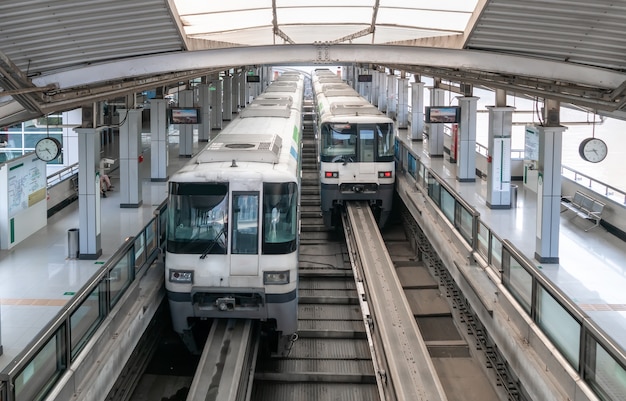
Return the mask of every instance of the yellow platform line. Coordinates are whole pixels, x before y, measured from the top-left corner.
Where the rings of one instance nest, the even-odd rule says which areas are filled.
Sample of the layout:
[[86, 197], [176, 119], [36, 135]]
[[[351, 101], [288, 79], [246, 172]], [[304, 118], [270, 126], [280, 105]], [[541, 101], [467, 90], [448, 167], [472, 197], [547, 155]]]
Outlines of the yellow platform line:
[[8, 305], [31, 306], [63, 306], [67, 303], [68, 299], [28, 299], [26, 298], [22, 299], [0, 298], [0, 305]]

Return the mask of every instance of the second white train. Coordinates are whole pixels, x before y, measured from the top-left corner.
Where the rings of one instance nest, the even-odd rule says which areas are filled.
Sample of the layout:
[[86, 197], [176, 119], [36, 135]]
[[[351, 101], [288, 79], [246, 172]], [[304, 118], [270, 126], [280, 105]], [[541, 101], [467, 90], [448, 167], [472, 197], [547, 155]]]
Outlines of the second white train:
[[322, 215], [326, 226], [335, 227], [338, 223], [338, 213], [344, 202], [352, 200], [365, 200], [369, 202], [377, 216], [379, 226], [384, 227], [391, 212], [395, 178], [394, 147], [395, 132], [393, 120], [382, 113], [351, 87], [328, 69], [316, 69], [313, 74], [312, 83], [316, 102], [317, 120], [318, 150], [320, 165], [320, 191]]

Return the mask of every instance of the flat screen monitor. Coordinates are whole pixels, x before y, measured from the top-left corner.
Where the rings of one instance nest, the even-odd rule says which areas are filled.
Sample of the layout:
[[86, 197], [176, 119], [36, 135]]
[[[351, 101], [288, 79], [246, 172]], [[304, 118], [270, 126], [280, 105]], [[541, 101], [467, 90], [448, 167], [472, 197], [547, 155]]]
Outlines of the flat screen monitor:
[[198, 124], [200, 121], [200, 109], [192, 107], [177, 107], [173, 108], [170, 108], [170, 124]]
[[460, 118], [460, 106], [429, 106], [431, 107], [426, 107], [425, 120], [426, 123], [458, 123]]

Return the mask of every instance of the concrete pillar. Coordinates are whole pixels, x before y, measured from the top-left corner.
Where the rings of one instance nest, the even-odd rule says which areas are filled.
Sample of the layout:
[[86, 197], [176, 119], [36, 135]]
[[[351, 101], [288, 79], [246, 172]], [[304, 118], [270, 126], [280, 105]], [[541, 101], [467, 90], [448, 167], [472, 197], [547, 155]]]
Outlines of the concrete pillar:
[[141, 180], [139, 174], [139, 163], [143, 162], [143, 157], [141, 143], [141, 110], [135, 109], [130, 110], [118, 109], [120, 120], [125, 122], [120, 126], [120, 149], [119, 156], [120, 184], [121, 208], [135, 208], [140, 207], [143, 202]]
[[397, 79], [397, 89], [398, 87], [397, 95], [396, 118], [398, 128], [404, 129], [408, 127], [408, 96], [409, 91], [408, 86], [408, 79], [403, 77]]
[[559, 245], [561, 182], [562, 134], [567, 128], [562, 126], [537, 126], [539, 137], [538, 181], [537, 192], [537, 214], [535, 259], [543, 263], [559, 263]]
[[[424, 149], [430, 157], [443, 157], [444, 131], [444, 123], [429, 123], [427, 126], [427, 132], [424, 133]], [[443, 106], [445, 101], [445, 93], [444, 89], [438, 88], [430, 88], [430, 104], [433, 106]]]
[[456, 169], [456, 179], [461, 182], [474, 182], [476, 174], [476, 130], [477, 108], [478, 97], [465, 96], [457, 98], [461, 109], [460, 120], [456, 134], [453, 130], [451, 153], [457, 153], [450, 156], [455, 158], [457, 164]]
[[392, 119], [396, 119], [397, 111], [397, 94], [398, 90], [397, 83], [397, 79], [393, 72], [387, 75], [387, 106], [386, 115]]
[[[68, 127], [63, 127], [63, 166], [65, 167], [73, 165], [79, 162], [78, 139], [78, 132], [72, 128]], [[64, 125], [81, 125], [82, 121], [82, 109], [79, 108], [62, 113]], [[111, 130], [105, 128], [100, 131], [98, 136], [100, 137], [107, 134], [106, 133]]]
[[198, 103], [200, 107], [200, 122], [198, 125], [198, 142], [207, 142], [210, 140], [211, 132], [211, 107], [210, 84], [205, 83], [197, 85], [198, 95]]
[[100, 161], [100, 131], [104, 128], [73, 128], [78, 135], [78, 160], [80, 173], [78, 177], [79, 227], [79, 259], [90, 260], [96, 260], [102, 255], [101, 240], [101, 216], [100, 175], [99, 171]]
[[210, 88], [211, 120], [211, 129], [222, 130], [222, 114], [223, 110], [222, 105], [222, 80], [218, 77], [213, 77]]
[[379, 102], [380, 88], [380, 77], [381, 75], [379, 71], [372, 71], [372, 77], [371, 98], [370, 102], [375, 106], [378, 106]]
[[422, 141], [424, 129], [424, 90], [425, 84], [422, 82], [411, 83], [411, 96], [412, 100], [411, 113], [411, 139], [414, 141]]
[[236, 74], [231, 77], [231, 112], [234, 113], [238, 113], [239, 111], [239, 98], [240, 92], [239, 88], [240, 80], [239, 75]]
[[245, 71], [242, 71], [238, 78], [239, 78], [239, 98], [238, 109], [240, 110], [246, 107], [248, 97], [247, 96], [247, 90], [248, 92], [246, 78], [247, 75]]
[[151, 166], [151, 181], [156, 182], [162, 182], [167, 181], [168, 152], [167, 129], [167, 108], [168, 100], [164, 99], [150, 99], [150, 108], [151, 156], [150, 160]]
[[[194, 124], [178, 124], [179, 136], [179, 157], [191, 157], [193, 152], [193, 134]], [[179, 107], [194, 107], [194, 94], [193, 90], [183, 90], [178, 93], [179, 103]]]
[[366, 99], [372, 104], [372, 95], [373, 77], [371, 74], [372, 72], [367, 69], [361, 69], [359, 72], [358, 93]]
[[387, 104], [388, 82], [387, 75], [384, 71], [379, 73], [379, 83], [378, 106], [378, 110], [386, 114], [387, 108]]
[[232, 93], [233, 85], [233, 76], [228, 75], [223, 78], [223, 108], [222, 119], [226, 121], [232, 121], [232, 115], [233, 111], [232, 106], [232, 101], [233, 91]]
[[489, 114], [488, 139], [487, 182], [487, 197], [486, 202], [487, 206], [493, 209], [509, 209], [511, 206], [511, 191], [510, 187], [511, 175], [511, 142], [512, 120], [513, 107], [506, 107], [488, 106]]

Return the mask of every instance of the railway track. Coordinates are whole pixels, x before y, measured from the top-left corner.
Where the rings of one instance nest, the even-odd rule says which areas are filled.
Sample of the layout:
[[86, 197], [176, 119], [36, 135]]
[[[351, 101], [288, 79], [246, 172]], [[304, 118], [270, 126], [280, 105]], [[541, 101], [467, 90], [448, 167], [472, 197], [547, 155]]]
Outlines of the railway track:
[[[320, 211], [318, 173], [313, 122], [305, 119], [301, 207], [301, 230], [299, 272], [299, 310], [298, 337], [287, 355], [267, 357], [259, 356], [255, 367], [238, 362], [239, 356], [219, 362], [231, 345], [244, 344], [246, 336], [255, 337], [254, 333], [246, 328], [241, 335], [232, 324], [215, 328], [220, 334], [210, 334], [206, 347], [212, 347], [215, 363], [209, 362], [202, 368], [210, 375], [194, 380], [200, 384], [197, 390], [193, 386], [188, 399], [252, 399], [260, 401], [299, 400], [470, 400], [490, 401], [499, 399], [473, 352], [446, 299], [445, 287], [420, 260], [420, 252], [406, 235], [401, 221], [392, 221], [381, 235], [367, 203], [347, 206], [344, 234], [324, 228]], [[232, 398], [204, 398], [204, 394], [217, 393], [218, 389]], [[231, 382], [226, 370], [244, 372]], [[240, 383], [251, 383], [241, 378], [254, 378], [251, 389], [244, 390]], [[248, 361], [255, 361], [255, 353], [242, 352]], [[218, 384], [211, 378], [225, 379]], [[216, 367], [224, 367], [224, 372], [217, 372]], [[202, 356], [200, 366], [206, 362]]]
[[372, 365], [370, 350], [360, 310], [358, 296], [346, 248], [339, 234], [324, 227], [320, 213], [319, 186], [314, 128], [312, 114], [305, 114], [305, 125], [303, 139], [303, 166], [301, 204], [301, 230], [299, 276], [299, 315], [298, 340], [294, 342], [289, 355], [262, 360], [258, 362], [251, 399], [262, 401], [291, 400], [379, 400], [375, 374]]

